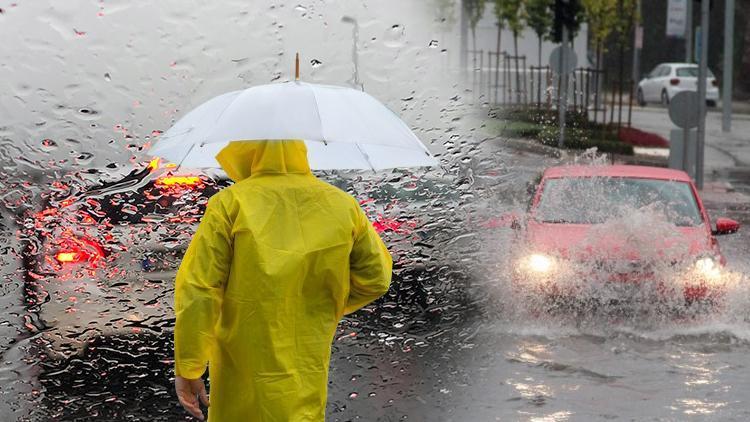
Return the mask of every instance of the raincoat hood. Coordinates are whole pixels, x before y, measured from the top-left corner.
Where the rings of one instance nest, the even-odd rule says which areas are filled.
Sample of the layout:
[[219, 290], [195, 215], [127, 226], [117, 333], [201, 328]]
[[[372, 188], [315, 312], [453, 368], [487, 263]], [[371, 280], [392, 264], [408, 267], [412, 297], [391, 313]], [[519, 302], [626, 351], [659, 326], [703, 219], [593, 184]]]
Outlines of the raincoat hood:
[[216, 159], [230, 178], [236, 183], [257, 174], [311, 174], [310, 168], [307, 157], [307, 148], [302, 140], [263, 140], [259, 141], [232, 141], [216, 155]]

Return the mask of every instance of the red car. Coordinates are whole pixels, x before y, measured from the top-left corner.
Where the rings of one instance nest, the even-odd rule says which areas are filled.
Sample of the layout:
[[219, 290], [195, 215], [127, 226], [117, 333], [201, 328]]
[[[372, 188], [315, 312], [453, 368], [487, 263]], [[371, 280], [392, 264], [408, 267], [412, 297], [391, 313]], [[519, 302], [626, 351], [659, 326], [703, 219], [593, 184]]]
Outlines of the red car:
[[599, 304], [648, 298], [663, 301], [672, 299], [684, 305], [699, 301], [713, 303], [723, 292], [725, 259], [720, 251], [716, 236], [738, 232], [739, 222], [724, 218], [718, 218], [714, 229], [694, 183], [685, 172], [671, 169], [625, 165], [595, 166], [574, 165], [549, 168], [544, 172], [533, 197], [523, 226], [515, 219], [511, 219], [514, 226], [524, 230], [518, 232], [519, 245], [514, 256], [514, 287], [528, 293], [533, 292], [547, 298], [576, 299], [594, 297]]

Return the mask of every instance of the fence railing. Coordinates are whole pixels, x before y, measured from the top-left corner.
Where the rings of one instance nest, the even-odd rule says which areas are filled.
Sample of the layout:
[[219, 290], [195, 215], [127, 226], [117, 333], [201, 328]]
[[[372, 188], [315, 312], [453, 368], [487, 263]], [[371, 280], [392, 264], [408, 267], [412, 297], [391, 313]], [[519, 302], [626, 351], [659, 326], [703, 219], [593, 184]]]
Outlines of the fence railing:
[[[527, 56], [516, 56], [503, 52], [476, 50], [470, 50], [471, 59], [471, 83], [475, 101], [495, 106], [524, 106], [550, 110], [558, 107], [561, 84], [565, 80], [552, 72], [549, 66], [527, 66]], [[634, 81], [622, 82], [608, 80], [607, 71], [581, 67], [574, 70], [567, 78], [568, 88], [567, 108], [572, 112], [587, 113], [594, 122], [616, 124], [621, 127], [625, 122], [629, 127], [632, 113]], [[625, 99], [623, 93], [628, 94]]]

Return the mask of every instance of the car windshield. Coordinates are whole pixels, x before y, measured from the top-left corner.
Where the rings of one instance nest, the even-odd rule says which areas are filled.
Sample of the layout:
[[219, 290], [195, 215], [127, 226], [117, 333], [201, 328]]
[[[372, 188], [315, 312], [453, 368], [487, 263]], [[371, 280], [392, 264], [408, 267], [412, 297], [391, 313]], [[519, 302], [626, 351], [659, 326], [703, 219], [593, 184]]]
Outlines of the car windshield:
[[695, 198], [689, 184], [684, 182], [635, 178], [610, 177], [548, 178], [543, 185], [542, 195], [534, 213], [536, 220], [549, 223], [600, 224], [616, 216], [621, 216], [633, 211], [648, 208], [663, 213], [669, 221], [678, 226], [697, 226], [702, 224], [702, 218]]
[[[676, 75], [679, 77], [698, 77], [699, 69], [696, 65], [693, 67], [682, 67], [676, 69]], [[714, 76], [712, 72], [708, 69], [708, 76], [713, 78]]]
[[114, 225], [154, 222], [167, 220], [178, 221], [185, 221], [198, 218], [203, 214], [208, 198], [228, 183], [217, 182], [205, 177], [181, 177], [164, 177], [150, 181], [141, 187], [123, 191], [118, 190], [108, 193], [106, 188], [84, 198], [83, 207], [86, 213], [98, 222], [104, 222]]

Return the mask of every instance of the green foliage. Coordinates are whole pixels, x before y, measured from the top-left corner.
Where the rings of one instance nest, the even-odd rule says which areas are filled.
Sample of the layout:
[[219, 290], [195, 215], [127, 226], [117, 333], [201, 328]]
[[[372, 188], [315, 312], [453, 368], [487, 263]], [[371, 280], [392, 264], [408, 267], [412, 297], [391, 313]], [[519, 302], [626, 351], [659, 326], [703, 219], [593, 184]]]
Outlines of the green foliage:
[[547, 38], [553, 23], [554, 16], [550, 7], [551, 3], [550, 0], [526, 0], [525, 3], [526, 17], [526, 21], [529, 27], [533, 29], [537, 36], [543, 39]]
[[[557, 147], [559, 135], [559, 127], [557, 123], [557, 112], [553, 110], [539, 109], [523, 107], [497, 109], [492, 112], [486, 124], [488, 132], [492, 136], [533, 139], [545, 145]], [[633, 155], [633, 146], [620, 141], [615, 127], [608, 125], [590, 122], [585, 112], [569, 112], [567, 116], [566, 137], [565, 149], [581, 150], [596, 147], [599, 152]]]
[[640, 18], [637, 11], [637, 0], [619, 0], [616, 27], [617, 39], [617, 43], [626, 45], [631, 42], [632, 30]]
[[495, 6], [495, 12], [501, 27], [506, 26], [517, 37], [523, 30], [525, 26], [526, 14], [524, 6], [525, 0], [494, 0]]
[[518, 121], [502, 122], [499, 127], [495, 128], [494, 132], [500, 136], [512, 138], [538, 138], [543, 129], [542, 125], [534, 123]]
[[615, 27], [618, 19], [617, 14], [617, 4], [618, 0], [581, 0], [583, 8], [585, 21], [589, 24], [589, 33], [594, 45], [601, 45], [609, 36]]
[[505, 0], [494, 0], [494, 11], [497, 21], [497, 25], [500, 30], [505, 28], [505, 21], [503, 16], [501, 12], [501, 8], [500, 4]]
[[472, 30], [474, 32], [479, 21], [482, 17], [484, 13], [485, 8], [486, 0], [463, 0], [463, 5], [464, 9], [467, 14], [469, 23]]
[[637, 12], [637, 0], [580, 0], [583, 6], [584, 15], [584, 19], [589, 25], [589, 30], [591, 38], [595, 45], [603, 44], [606, 39], [613, 33], [617, 35], [617, 41], [620, 43], [626, 43], [630, 41], [630, 34], [634, 25], [639, 19]]

